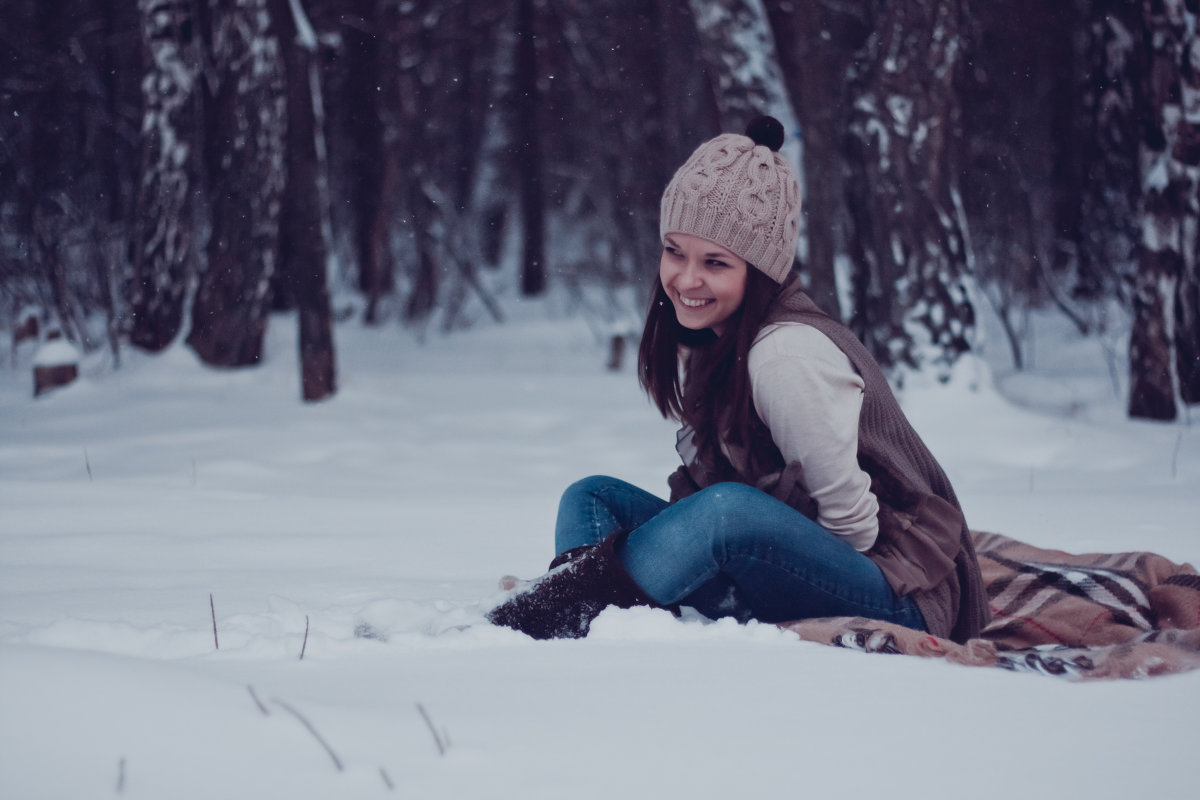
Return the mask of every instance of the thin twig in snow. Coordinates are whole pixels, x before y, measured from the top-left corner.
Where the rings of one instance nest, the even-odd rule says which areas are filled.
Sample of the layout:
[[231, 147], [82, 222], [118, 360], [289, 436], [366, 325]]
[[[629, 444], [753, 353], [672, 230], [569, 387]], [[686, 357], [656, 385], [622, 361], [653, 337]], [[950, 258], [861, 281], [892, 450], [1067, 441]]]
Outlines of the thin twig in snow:
[[249, 693], [257, 706], [264, 716], [269, 716], [269, 710], [262, 702], [257, 695], [252, 685], [247, 684], [247, 688]]
[[212, 618], [212, 622], [214, 641], [214, 645], [217, 650], [219, 650], [219, 644], [217, 630], [217, 626], [215, 618], [215, 609], [212, 592], [210, 594], [210, 611]]
[[301, 652], [300, 650], [299, 660], [303, 660], [306, 648], [307, 641], [309, 629], [309, 618], [306, 614], [306, 624], [303, 642]]
[[429, 729], [437, 747], [440, 756], [444, 756], [446, 752], [446, 745], [443, 740], [442, 736], [437, 730], [428, 713], [421, 703], [416, 703], [415, 705]]
[[92, 470], [90, 465], [90, 461], [87, 449], [88, 448], [84, 448], [85, 465], [88, 477], [90, 482], [93, 481], [93, 475]]
[[326, 751], [330, 757], [338, 771], [344, 771], [343, 764], [331, 747], [317, 731], [310, 721], [294, 708], [288, 704], [276, 698], [271, 701], [276, 704], [293, 715], [303, 724]]
[[380, 774], [385, 785], [389, 791], [394, 791], [394, 785], [385, 769], [382, 767], [380, 767]]

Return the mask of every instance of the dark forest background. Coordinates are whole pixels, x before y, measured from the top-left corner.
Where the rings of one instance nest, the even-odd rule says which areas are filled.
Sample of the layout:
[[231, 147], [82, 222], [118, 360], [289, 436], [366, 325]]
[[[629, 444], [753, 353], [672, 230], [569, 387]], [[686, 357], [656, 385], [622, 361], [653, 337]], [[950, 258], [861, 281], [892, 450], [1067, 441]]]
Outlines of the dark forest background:
[[[3, 0], [0, 60], [0, 326], [19, 338], [61, 335], [85, 350], [163, 349], [180, 337], [209, 365], [253, 366], [272, 310], [298, 312], [304, 399], [317, 400], [336, 391], [335, 316], [360, 324], [463, 325], [478, 311], [500, 317], [499, 293], [538, 296], [554, 283], [572, 292], [647, 290], [658, 258], [657, 205], [671, 172], [699, 142], [765, 111], [785, 120], [804, 179], [804, 234], [798, 264], [814, 300], [845, 319], [885, 365], [945, 371], [973, 345], [977, 303], [991, 303], [1004, 323], [1015, 363], [1022, 364], [1022, 326], [1029, 310], [1053, 305], [1087, 333], [1128, 324], [1131, 415], [1171, 420], [1181, 405], [1200, 402], [1200, 281], [1197, 276], [1200, 164], [1200, 46], [1195, 0], [187, 0]], [[333, 309], [330, 290], [356, 301]]]

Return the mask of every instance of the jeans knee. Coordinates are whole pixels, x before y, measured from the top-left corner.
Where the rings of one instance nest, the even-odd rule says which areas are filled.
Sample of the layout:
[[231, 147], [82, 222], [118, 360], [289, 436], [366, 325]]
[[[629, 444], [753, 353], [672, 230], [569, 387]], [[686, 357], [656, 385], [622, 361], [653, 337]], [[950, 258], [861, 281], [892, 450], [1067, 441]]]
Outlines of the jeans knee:
[[597, 496], [614, 483], [616, 479], [603, 475], [593, 475], [575, 481], [566, 488], [562, 495], [562, 500], [588, 498]]
[[714, 550], [725, 553], [757, 551], [775, 524], [781, 524], [778, 518], [782, 510], [785, 522], [790, 524], [795, 513], [768, 494], [748, 484], [737, 482], [719, 482], [692, 496], [701, 504], [692, 509], [708, 523], [709, 539]]
[[602, 475], [594, 475], [577, 480], [569, 485], [560, 496], [559, 507], [560, 522], [564, 515], [574, 519], [585, 513], [590, 520], [596, 508], [605, 504], [604, 497], [617, 483], [616, 479]]
[[730, 508], [741, 507], [748, 503], [756, 502], [769, 495], [754, 487], [744, 483], [729, 481], [712, 484], [703, 491], [707, 501], [722, 508]]

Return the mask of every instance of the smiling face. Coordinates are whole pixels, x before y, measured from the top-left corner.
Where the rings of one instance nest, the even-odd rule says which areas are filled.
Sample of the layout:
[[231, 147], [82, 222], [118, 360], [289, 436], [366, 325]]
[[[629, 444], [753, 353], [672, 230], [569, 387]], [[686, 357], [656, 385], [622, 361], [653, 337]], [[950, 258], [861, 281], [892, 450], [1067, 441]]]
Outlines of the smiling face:
[[672, 232], [665, 236], [660, 265], [660, 280], [674, 307], [679, 323], [688, 329], [699, 330], [711, 328], [718, 334], [722, 333], [726, 321], [740, 307], [745, 294], [748, 265], [746, 261], [719, 244], [691, 234]]

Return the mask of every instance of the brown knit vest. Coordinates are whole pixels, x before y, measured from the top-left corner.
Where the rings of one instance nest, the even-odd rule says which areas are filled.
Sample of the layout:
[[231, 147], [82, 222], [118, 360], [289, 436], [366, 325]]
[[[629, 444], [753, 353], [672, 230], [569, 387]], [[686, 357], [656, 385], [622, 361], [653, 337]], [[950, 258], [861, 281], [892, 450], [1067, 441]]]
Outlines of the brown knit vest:
[[[877, 362], [850, 330], [821, 311], [801, 290], [795, 280], [781, 291], [764, 324], [795, 321], [816, 328], [841, 349], [864, 380], [865, 388], [859, 426], [859, 463], [872, 480], [872, 489], [880, 503], [880, 533], [876, 544], [866, 553], [879, 567], [899, 595], [910, 595], [923, 613], [929, 633], [961, 642], [977, 636], [989, 619], [987, 600], [969, 532], [950, 481], [902, 412]], [[709, 453], [690, 447], [689, 429], [682, 430], [679, 447], [691, 482], [699, 489], [728, 478], [755, 485], [815, 519], [816, 506], [800, 482], [801, 465], [789, 465], [771, 474], [757, 474], [749, 465], [782, 462], [772, 441], [758, 442], [754, 446], [765, 450], [748, 459], [734, 451], [729, 454], [733, 475]], [[688, 493], [677, 478], [672, 481], [673, 497]]]

